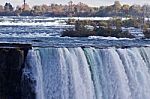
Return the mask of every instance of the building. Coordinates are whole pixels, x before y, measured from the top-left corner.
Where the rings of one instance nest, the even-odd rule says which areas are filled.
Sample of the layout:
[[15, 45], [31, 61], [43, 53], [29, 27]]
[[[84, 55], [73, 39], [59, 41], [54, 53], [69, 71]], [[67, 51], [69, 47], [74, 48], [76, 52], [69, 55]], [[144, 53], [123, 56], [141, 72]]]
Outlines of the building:
[[26, 11], [30, 11], [31, 10], [30, 6], [26, 3], [22, 5], [21, 8], [22, 10]]

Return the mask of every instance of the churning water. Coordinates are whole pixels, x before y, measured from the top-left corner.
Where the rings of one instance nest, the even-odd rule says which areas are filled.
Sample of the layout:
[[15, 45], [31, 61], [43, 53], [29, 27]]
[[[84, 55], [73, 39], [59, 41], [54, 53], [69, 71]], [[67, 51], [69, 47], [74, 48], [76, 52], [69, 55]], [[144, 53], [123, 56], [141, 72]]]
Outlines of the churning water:
[[84, 48], [78, 47], [76, 48], [36, 48], [30, 51], [27, 57], [28, 63], [32, 68], [30, 71], [34, 74], [33, 77], [36, 81], [36, 98], [39, 99], [149, 99], [150, 97], [150, 48], [143, 47], [139, 48], [126, 48], [128, 49], [116, 48], [99, 49], [91, 48]]
[[[98, 37], [80, 38], [60, 37], [61, 32], [65, 29], [71, 28], [75, 27], [66, 24], [67, 18], [56, 18], [34, 17], [0, 17], [0, 41], [10, 43], [29, 43], [33, 45], [33, 49], [29, 50], [23, 72], [30, 79], [31, 89], [32, 93], [35, 93], [36, 99], [150, 99], [150, 40], [132, 39], [126, 39], [108, 38]], [[32, 99], [31, 94], [28, 89], [24, 90], [24, 99]]]

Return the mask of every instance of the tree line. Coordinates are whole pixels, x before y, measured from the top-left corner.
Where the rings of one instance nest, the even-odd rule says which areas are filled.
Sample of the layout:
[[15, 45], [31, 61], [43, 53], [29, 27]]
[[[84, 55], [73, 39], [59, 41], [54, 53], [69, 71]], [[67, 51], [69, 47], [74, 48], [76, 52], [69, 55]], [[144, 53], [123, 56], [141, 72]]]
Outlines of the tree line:
[[0, 15], [22, 15], [27, 16], [32, 15], [39, 16], [43, 15], [48, 16], [57, 16], [61, 17], [66, 16], [83, 17], [118, 17], [150, 17], [150, 5], [142, 5], [144, 6], [138, 5], [134, 5], [122, 4], [118, 1], [115, 1], [114, 4], [108, 6], [92, 7], [88, 6], [87, 4], [81, 3], [75, 4], [71, 1], [66, 5], [59, 4], [43, 5], [36, 5], [31, 8], [29, 6], [27, 3], [25, 5], [19, 6], [18, 5], [15, 9], [10, 3], [6, 3], [4, 6], [0, 6]]

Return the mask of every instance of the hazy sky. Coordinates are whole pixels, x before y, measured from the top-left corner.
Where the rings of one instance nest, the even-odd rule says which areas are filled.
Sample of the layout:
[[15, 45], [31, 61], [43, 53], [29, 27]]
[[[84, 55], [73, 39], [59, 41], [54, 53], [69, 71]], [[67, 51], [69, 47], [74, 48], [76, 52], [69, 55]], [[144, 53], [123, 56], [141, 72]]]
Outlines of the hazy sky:
[[[72, 0], [74, 3], [82, 2], [87, 4], [90, 5], [94, 6], [107, 5], [114, 4], [112, 3], [116, 0]], [[70, 0], [26, 0], [26, 1], [30, 6], [34, 5], [49, 4], [54, 3], [63, 4], [67, 4]], [[120, 2], [124, 4], [124, 3], [135, 4], [150, 4], [150, 0], [120, 0]], [[23, 0], [0, 0], [0, 4], [3, 5], [7, 2], [9, 2], [13, 4], [13, 6], [19, 5], [23, 4]]]

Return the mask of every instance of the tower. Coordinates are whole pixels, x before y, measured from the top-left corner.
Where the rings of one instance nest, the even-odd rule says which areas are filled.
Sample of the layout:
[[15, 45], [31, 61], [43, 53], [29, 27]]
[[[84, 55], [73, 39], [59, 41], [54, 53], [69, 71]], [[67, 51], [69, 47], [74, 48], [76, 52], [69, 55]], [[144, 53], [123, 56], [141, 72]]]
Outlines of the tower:
[[67, 4], [69, 4], [69, 12], [73, 12], [72, 11], [73, 2], [71, 1]]
[[72, 16], [73, 12], [73, 2], [71, 1], [69, 2], [68, 3], [69, 7], [68, 12], [69, 10], [69, 16]]
[[25, 10], [25, 7], [26, 1], [24, 0], [24, 6], [23, 10]]

